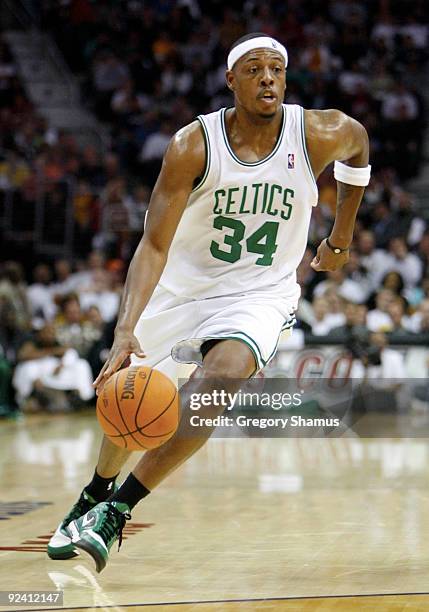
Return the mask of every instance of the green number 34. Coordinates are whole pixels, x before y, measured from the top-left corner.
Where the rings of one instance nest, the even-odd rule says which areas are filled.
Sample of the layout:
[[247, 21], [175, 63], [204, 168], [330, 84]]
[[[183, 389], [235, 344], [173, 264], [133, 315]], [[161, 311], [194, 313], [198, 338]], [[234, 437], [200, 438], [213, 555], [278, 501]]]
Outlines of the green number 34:
[[[216, 258], [230, 263], [234, 263], [240, 259], [242, 251], [242, 243], [245, 233], [245, 225], [242, 221], [232, 218], [221, 216], [217, 216], [214, 222], [214, 228], [220, 230], [227, 228], [233, 230], [232, 234], [225, 234], [222, 246], [226, 245], [229, 249], [222, 249], [216, 241], [212, 241], [210, 247], [211, 254]], [[266, 222], [246, 239], [246, 247], [248, 252], [262, 255], [255, 261], [256, 265], [269, 266], [273, 263], [273, 256], [277, 249], [276, 241], [278, 230], [278, 222]]]

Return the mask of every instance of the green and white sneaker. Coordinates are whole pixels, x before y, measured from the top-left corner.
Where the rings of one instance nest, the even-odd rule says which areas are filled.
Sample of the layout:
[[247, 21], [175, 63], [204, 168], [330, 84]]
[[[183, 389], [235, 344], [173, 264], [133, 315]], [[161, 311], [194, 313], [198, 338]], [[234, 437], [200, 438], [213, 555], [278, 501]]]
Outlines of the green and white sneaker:
[[66, 528], [67, 533], [71, 539], [73, 545], [89, 554], [94, 560], [96, 564], [96, 571], [101, 572], [106, 565], [111, 547], [115, 541], [119, 538], [119, 549], [122, 542], [122, 531], [125, 524], [131, 517], [130, 510], [127, 504], [120, 502], [113, 501], [100, 503], [87, 512], [84, 516], [71, 521]]
[[[66, 530], [66, 526], [73, 520], [78, 518], [85, 514], [99, 503], [92, 497], [84, 489], [81, 494], [78, 500], [73, 506], [69, 512], [57, 528], [54, 534], [51, 538], [48, 544], [47, 549], [48, 556], [52, 559], [57, 560], [64, 560], [76, 557], [79, 553], [75, 546], [72, 544], [71, 539]], [[119, 485], [115, 485], [113, 490], [116, 491]]]

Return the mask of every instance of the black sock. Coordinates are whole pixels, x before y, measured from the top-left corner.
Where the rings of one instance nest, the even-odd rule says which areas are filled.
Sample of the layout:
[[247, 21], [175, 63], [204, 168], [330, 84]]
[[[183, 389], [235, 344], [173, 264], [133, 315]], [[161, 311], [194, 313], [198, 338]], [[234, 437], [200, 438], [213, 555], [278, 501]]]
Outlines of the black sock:
[[85, 487], [85, 491], [98, 502], [102, 502], [106, 500], [112, 493], [114, 489], [114, 485], [117, 475], [113, 477], [109, 478], [104, 478], [99, 475], [95, 469], [94, 475], [91, 482]]
[[130, 510], [143, 498], [150, 494], [150, 492], [131, 472], [127, 478], [117, 491], [112, 494], [108, 499], [109, 502], [115, 501], [118, 502], [125, 503], [129, 506]]

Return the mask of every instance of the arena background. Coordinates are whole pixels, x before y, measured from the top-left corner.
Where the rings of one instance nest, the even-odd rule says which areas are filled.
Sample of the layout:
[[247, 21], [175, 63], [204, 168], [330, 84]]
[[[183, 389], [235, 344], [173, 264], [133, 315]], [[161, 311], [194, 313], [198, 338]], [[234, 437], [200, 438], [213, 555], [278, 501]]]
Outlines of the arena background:
[[[171, 612], [304, 611], [428, 611], [429, 457], [429, 276], [428, 21], [425, 0], [247, 0], [1, 0], [0, 13], [0, 611], [16, 609], [6, 601], [10, 589], [64, 592], [64, 609]], [[289, 53], [286, 101], [317, 109], [339, 108], [362, 122], [369, 132], [373, 173], [359, 213], [348, 265], [336, 273], [316, 274], [309, 266], [318, 243], [329, 234], [335, 211], [336, 187], [331, 167], [319, 179], [319, 204], [313, 211], [308, 247], [297, 274], [303, 293], [292, 338], [282, 337], [277, 354], [257, 384], [294, 384], [311, 395], [302, 414], [315, 417], [327, 412], [344, 418], [345, 429], [320, 428], [277, 441], [266, 429], [256, 440], [237, 428], [230, 437], [214, 437], [135, 509], [124, 531], [126, 540], [100, 577], [82, 557], [66, 562], [49, 560], [45, 545], [92, 475], [102, 434], [94, 415], [95, 398], [91, 384], [110, 348], [126, 269], [140, 238], [150, 195], [170, 135], [197, 116], [233, 102], [224, 82], [226, 52], [233, 41], [251, 31], [263, 31], [284, 43]]]
[[[295, 375], [297, 359], [284, 359], [281, 353], [306, 349], [305, 374], [313, 374], [314, 356], [324, 356], [316, 374], [330, 377], [326, 349], [310, 349], [318, 345], [335, 344], [355, 362], [354, 378], [373, 367], [372, 376], [400, 378], [427, 376], [428, 360], [426, 348], [429, 337], [428, 135], [426, 129], [428, 36], [424, 0], [411, 3], [398, 0], [360, 1], [225, 2], [196, 0], [143, 2], [4, 0], [1, 9], [0, 66], [0, 226], [2, 253], [0, 289], [2, 370], [1, 412], [54, 410], [58, 399], [16, 397], [16, 390], [9, 387], [14, 368], [25, 357], [19, 352], [25, 341], [73, 346], [96, 374], [109, 348], [127, 264], [140, 237], [147, 205], [170, 136], [197, 115], [232, 103], [224, 81], [225, 57], [231, 43], [248, 31], [263, 31], [278, 38], [289, 50], [286, 101], [310, 108], [339, 108], [362, 122], [369, 132], [373, 175], [359, 213], [350, 259], [343, 271], [318, 275], [308, 267], [318, 243], [329, 233], [335, 208], [335, 184], [331, 167], [319, 179], [319, 206], [314, 210], [307, 251], [298, 272], [303, 294], [293, 343], [282, 342], [274, 370]], [[79, 407], [82, 402], [62, 397], [62, 411]], [[381, 358], [368, 365], [367, 352], [378, 352]], [[418, 393], [417, 403], [427, 401], [427, 394]], [[46, 340], [39, 337], [50, 323]]]

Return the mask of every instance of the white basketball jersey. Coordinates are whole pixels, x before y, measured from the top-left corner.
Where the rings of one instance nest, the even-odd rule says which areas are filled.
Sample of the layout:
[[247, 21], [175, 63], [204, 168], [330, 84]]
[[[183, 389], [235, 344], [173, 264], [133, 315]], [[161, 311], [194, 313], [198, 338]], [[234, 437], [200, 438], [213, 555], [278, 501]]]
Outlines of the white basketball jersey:
[[304, 111], [299, 105], [283, 105], [283, 118], [279, 138], [272, 152], [262, 160], [250, 163], [239, 160], [229, 144], [225, 123], [226, 108], [198, 118], [204, 131], [207, 154], [205, 173], [201, 181], [191, 194], [171, 246], [166, 266], [159, 284], [176, 295], [196, 299], [258, 291], [266, 291], [280, 295], [297, 304], [300, 290], [296, 282], [296, 269], [305, 251], [312, 207], [317, 204], [317, 188], [306, 150], [304, 131]]

